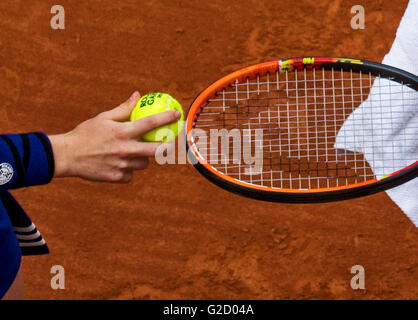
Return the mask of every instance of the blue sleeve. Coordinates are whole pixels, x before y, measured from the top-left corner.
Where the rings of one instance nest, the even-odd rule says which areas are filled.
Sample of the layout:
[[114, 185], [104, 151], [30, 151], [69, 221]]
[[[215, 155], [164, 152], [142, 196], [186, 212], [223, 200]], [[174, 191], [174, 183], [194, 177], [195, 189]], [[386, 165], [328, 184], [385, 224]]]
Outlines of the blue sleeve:
[[0, 135], [0, 191], [36, 185], [40, 185], [48, 183], [52, 180], [55, 168], [52, 147], [50, 141], [46, 134], [38, 132], [23, 134], [10, 134]]
[[0, 192], [0, 300], [9, 288], [13, 282], [18, 271], [21, 261], [21, 255], [22, 255], [16, 235], [14, 231], [10, 220], [8, 216], [7, 211], [2, 202], [2, 192]]

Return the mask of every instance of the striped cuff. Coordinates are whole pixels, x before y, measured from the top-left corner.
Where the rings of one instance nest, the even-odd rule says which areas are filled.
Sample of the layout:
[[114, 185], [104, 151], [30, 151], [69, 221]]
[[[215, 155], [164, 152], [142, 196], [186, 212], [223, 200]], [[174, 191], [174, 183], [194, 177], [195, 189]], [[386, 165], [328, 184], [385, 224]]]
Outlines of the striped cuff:
[[34, 255], [45, 254], [49, 253], [49, 251], [45, 241], [40, 233], [37, 229], [34, 223], [32, 223], [27, 227], [13, 227], [20, 246], [21, 247], [22, 255]]
[[47, 244], [33, 222], [20, 205], [9, 192], [5, 191], [0, 193], [0, 198], [8, 214], [16, 236], [20, 246], [22, 255], [33, 255], [48, 254], [49, 250]]

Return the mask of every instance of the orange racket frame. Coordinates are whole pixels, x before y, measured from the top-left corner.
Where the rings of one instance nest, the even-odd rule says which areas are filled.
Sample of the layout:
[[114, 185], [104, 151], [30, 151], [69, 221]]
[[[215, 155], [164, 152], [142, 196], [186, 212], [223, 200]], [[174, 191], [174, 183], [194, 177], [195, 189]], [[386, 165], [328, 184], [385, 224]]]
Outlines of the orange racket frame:
[[358, 72], [360, 71], [392, 80], [418, 90], [418, 77], [405, 71], [389, 66], [364, 60], [344, 58], [314, 57], [304, 57], [281, 60], [276, 60], [247, 67], [232, 73], [215, 82], [199, 94], [189, 108], [185, 127], [187, 149], [195, 168], [205, 177], [215, 184], [227, 190], [247, 197], [274, 202], [305, 203], [334, 201], [348, 199], [373, 194], [394, 187], [417, 177], [418, 173], [418, 161], [402, 169], [380, 178], [343, 186], [326, 188], [314, 188], [306, 190], [283, 188], [276, 188], [248, 183], [237, 179], [221, 172], [215, 168], [201, 156], [196, 146], [192, 133], [198, 115], [209, 99], [214, 97], [216, 93], [236, 82], [242, 82], [254, 79], [258, 76], [264, 77], [267, 73], [301, 71], [305, 69], [322, 68], [326, 70], [339, 69], [346, 71]]

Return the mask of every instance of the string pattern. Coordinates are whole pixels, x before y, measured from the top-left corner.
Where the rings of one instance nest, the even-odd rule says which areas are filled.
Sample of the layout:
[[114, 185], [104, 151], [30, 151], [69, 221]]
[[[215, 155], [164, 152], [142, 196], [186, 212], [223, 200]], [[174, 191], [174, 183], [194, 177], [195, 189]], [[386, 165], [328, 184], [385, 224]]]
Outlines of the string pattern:
[[[411, 114], [410, 109], [417, 110], [418, 102], [417, 93], [405, 85], [373, 75], [321, 68], [309, 71], [277, 72], [242, 82], [236, 81], [220, 91], [202, 107], [194, 123], [194, 128], [204, 130], [210, 138], [212, 132], [223, 132], [216, 141], [196, 138], [198, 150], [215, 169], [241, 181], [272, 188], [308, 189], [337, 187], [355, 184], [387, 175], [415, 162], [417, 158], [411, 150], [418, 152], [418, 112]], [[397, 138], [392, 138], [395, 129]], [[241, 136], [235, 138], [237, 131]]]

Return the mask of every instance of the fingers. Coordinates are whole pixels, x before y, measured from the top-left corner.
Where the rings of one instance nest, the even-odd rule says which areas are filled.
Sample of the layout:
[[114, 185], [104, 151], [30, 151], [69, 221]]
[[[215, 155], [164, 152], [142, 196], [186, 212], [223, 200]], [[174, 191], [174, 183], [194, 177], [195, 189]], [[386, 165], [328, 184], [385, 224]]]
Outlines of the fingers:
[[129, 159], [141, 157], [154, 157], [157, 150], [161, 143], [153, 142], [140, 142], [132, 140], [126, 141], [121, 143], [116, 149], [115, 154], [120, 158], [125, 159]]
[[118, 170], [127, 171], [140, 170], [145, 169], [148, 165], [150, 160], [146, 157], [134, 157], [136, 158], [131, 158], [119, 159], [119, 160], [116, 167]]
[[134, 121], [128, 124], [130, 125], [128, 135], [132, 138], [138, 138], [147, 132], [162, 126], [168, 124], [172, 123], [178, 120], [181, 116], [180, 112], [175, 110], [172, 110], [157, 114], [140, 119]]
[[149, 163], [149, 158], [139, 158], [123, 160], [120, 160], [117, 166], [112, 171], [108, 173], [108, 176], [103, 180], [117, 183], [127, 183], [131, 181], [133, 177], [133, 172], [136, 170], [143, 170], [147, 168]]
[[132, 180], [133, 176], [133, 170], [125, 170], [121, 171], [117, 171], [110, 175], [105, 181], [111, 182], [114, 183], [128, 183]]
[[121, 121], [128, 121], [130, 117], [130, 114], [132, 110], [133, 109], [140, 98], [140, 95], [138, 91], [135, 91], [128, 100], [123, 103], [117, 107], [111, 110], [107, 111], [101, 114], [105, 117], [110, 120]]
[[136, 159], [132, 159], [128, 160], [128, 167], [133, 170], [142, 170], [147, 168], [149, 163], [149, 159], [147, 158], [134, 158]]

